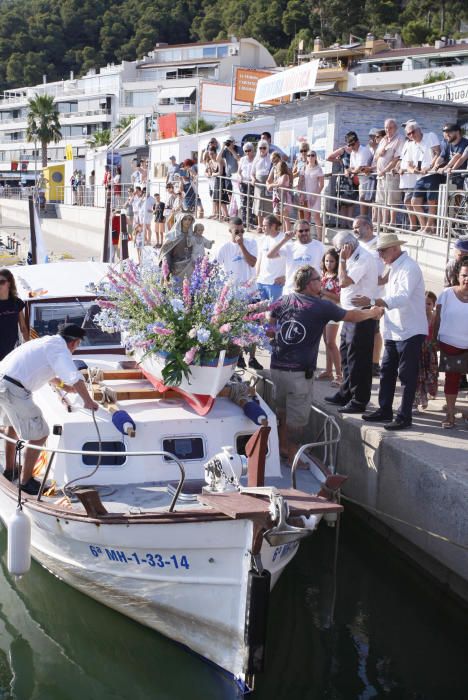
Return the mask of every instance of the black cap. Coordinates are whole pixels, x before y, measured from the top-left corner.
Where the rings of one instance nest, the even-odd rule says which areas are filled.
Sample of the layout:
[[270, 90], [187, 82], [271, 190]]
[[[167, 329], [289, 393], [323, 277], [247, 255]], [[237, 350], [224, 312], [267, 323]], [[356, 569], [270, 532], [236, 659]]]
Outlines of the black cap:
[[82, 339], [86, 336], [86, 330], [76, 324], [70, 323], [65, 323], [60, 326], [58, 330], [58, 334], [68, 341], [73, 340]]
[[443, 128], [443, 132], [448, 132], [461, 131], [461, 127], [456, 123], [446, 123]]
[[356, 132], [353, 131], [349, 131], [345, 136], [346, 144], [351, 145], [358, 141], [358, 136]]

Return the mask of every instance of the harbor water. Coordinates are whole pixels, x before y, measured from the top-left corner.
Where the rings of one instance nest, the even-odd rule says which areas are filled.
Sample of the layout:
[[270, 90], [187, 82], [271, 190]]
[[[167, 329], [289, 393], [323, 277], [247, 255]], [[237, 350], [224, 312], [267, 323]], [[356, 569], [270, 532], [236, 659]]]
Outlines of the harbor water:
[[[343, 517], [335, 566], [335, 531], [323, 526], [317, 534], [302, 544], [298, 555], [278, 583], [271, 598], [265, 673], [257, 678], [254, 700], [370, 700], [377, 697], [392, 700], [465, 700], [468, 696], [467, 665], [468, 655], [467, 614], [405, 562], [388, 543], [348, 513]], [[157, 700], [228, 700], [240, 697], [234, 683], [221, 672], [174, 643], [74, 591], [35, 563], [25, 577], [13, 582], [6, 569], [6, 530], [0, 525], [0, 700]]]

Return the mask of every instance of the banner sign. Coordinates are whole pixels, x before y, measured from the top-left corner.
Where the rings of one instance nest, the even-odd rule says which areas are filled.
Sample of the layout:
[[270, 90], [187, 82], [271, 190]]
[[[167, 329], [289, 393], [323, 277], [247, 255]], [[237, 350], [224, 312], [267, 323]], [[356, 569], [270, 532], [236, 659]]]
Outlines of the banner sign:
[[282, 97], [289, 96], [295, 93], [307, 91], [315, 87], [319, 60], [314, 60], [258, 80], [255, 94], [254, 103], [258, 104]]
[[158, 120], [159, 138], [164, 139], [172, 138], [177, 136], [177, 118], [176, 113], [170, 113], [170, 114], [159, 116]]
[[[264, 78], [272, 75], [272, 71], [257, 70], [241, 68], [237, 68], [235, 80], [235, 100], [241, 102], [247, 102], [253, 105], [258, 81]], [[270, 102], [268, 104], [279, 104], [278, 99]]]
[[231, 85], [226, 84], [203, 81], [201, 85], [201, 99], [200, 110], [204, 112], [219, 113], [217, 114], [229, 115], [232, 110], [233, 115], [250, 110], [250, 104], [246, 104], [242, 105], [233, 103], [231, 111]]

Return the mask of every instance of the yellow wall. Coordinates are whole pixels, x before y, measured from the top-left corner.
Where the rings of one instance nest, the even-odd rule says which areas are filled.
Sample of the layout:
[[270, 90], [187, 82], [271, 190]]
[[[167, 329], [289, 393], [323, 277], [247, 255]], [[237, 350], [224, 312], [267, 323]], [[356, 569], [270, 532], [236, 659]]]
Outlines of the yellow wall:
[[64, 164], [57, 164], [59, 165], [49, 166], [43, 169], [43, 175], [47, 182], [46, 187], [46, 200], [49, 202], [63, 202], [65, 180], [64, 182], [65, 167]]

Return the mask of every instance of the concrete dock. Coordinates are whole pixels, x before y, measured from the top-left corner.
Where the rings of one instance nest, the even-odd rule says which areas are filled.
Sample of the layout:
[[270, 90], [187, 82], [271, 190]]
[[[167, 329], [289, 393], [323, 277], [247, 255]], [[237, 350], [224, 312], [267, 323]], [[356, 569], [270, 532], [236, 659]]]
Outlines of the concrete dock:
[[[322, 410], [335, 415], [343, 433], [338, 453], [338, 470], [349, 477], [343, 489], [344, 505], [354, 508], [406, 555], [442, 584], [448, 591], [468, 605], [468, 519], [465, 512], [468, 499], [468, 424], [458, 416], [455, 430], [441, 429], [444, 401], [442, 376], [439, 381], [439, 398], [429, 402], [429, 409], [414, 415], [412, 429], [390, 434], [383, 427], [364, 423], [359, 416], [341, 416], [334, 407], [324, 402], [324, 397], [335, 392], [326, 381], [315, 381], [315, 401]], [[103, 232], [104, 211], [100, 209], [60, 205], [57, 219], [44, 219], [42, 226], [47, 248], [57, 254], [66, 252], [79, 261], [100, 256]], [[407, 250], [421, 263], [427, 287], [438, 292], [442, 286], [447, 243], [442, 239], [429, 239], [409, 235]], [[28, 230], [27, 201], [1, 199], [0, 204], [0, 228], [3, 234], [16, 232], [27, 248]], [[206, 236], [218, 242], [228, 239], [227, 225], [211, 220], [204, 220]], [[378, 379], [374, 379], [371, 407], [377, 407]], [[467, 391], [461, 391], [458, 403], [468, 412]], [[269, 356], [258, 352], [258, 359], [268, 368]], [[326, 366], [323, 346], [319, 358], [319, 370]], [[313, 441], [316, 427], [312, 426], [309, 440]]]

